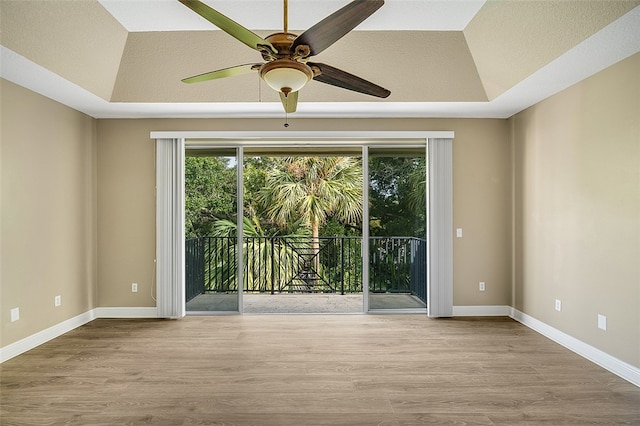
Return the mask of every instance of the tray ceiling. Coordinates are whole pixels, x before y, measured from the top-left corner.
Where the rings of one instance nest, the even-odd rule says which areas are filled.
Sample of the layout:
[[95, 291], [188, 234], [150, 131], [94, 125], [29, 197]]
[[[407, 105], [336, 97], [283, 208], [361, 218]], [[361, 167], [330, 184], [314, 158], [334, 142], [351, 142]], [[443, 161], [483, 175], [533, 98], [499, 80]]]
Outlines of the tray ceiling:
[[[300, 93], [297, 116], [365, 117], [370, 116], [424, 117], [507, 117], [623, 59], [640, 51], [640, 1], [470, 1], [388, 0], [380, 10], [351, 33], [314, 58], [380, 84], [393, 92], [389, 98], [381, 100], [312, 81]], [[190, 85], [180, 83], [184, 77], [238, 64], [260, 62], [260, 55], [216, 28], [175, 0], [27, 1], [3, 0], [0, 4], [2, 59], [2, 77], [96, 117], [213, 117], [217, 116], [266, 117], [282, 115], [278, 96], [254, 74]], [[282, 1], [262, 0], [206, 0], [208, 4], [263, 36], [281, 30]], [[349, 1], [290, 0], [289, 27], [306, 29]]]

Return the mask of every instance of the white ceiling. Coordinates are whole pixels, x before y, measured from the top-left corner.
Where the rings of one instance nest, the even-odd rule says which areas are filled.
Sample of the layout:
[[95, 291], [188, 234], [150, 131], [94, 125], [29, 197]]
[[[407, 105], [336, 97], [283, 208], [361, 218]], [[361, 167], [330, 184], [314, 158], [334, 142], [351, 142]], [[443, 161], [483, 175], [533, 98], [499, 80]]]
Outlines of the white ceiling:
[[[295, 117], [479, 117], [506, 118], [586, 78], [619, 61], [640, 51], [640, 5], [542, 67], [491, 101], [477, 102], [300, 102]], [[1, 50], [1, 77], [97, 118], [160, 117], [248, 117], [255, 118], [282, 117], [282, 106], [276, 102], [110, 102], [85, 89], [2, 45]], [[484, 4], [485, 0], [387, 0], [385, 6], [357, 29], [379, 30], [460, 31], [464, 29]], [[128, 32], [211, 30], [211, 24], [189, 10], [175, 0], [98, 0]], [[205, 0], [209, 4], [252, 30], [274, 30], [281, 26], [281, 0]], [[289, 25], [293, 28], [307, 28], [349, 1], [340, 1], [291, 0], [289, 7]]]

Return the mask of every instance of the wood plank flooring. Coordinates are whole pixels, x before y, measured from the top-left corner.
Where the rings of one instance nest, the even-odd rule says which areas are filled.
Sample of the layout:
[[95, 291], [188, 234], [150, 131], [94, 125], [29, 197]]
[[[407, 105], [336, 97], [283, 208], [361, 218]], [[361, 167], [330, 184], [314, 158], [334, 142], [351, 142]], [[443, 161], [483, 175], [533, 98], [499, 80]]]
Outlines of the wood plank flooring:
[[181, 320], [97, 320], [0, 365], [0, 424], [5, 425], [205, 425], [541, 425], [640, 424], [640, 389], [508, 318], [465, 318], [433, 320], [423, 315], [247, 315], [243, 316], [188, 317]]

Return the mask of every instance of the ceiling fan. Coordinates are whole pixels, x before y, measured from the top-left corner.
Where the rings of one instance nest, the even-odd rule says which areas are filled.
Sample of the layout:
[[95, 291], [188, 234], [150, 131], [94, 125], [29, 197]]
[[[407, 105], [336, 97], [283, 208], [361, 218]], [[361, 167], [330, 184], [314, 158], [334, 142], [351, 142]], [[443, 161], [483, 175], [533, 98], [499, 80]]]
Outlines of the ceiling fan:
[[261, 53], [264, 63], [250, 63], [213, 71], [183, 79], [184, 83], [193, 83], [251, 73], [257, 71], [262, 79], [272, 88], [279, 93], [285, 112], [290, 113], [297, 111], [298, 92], [311, 79], [327, 84], [376, 97], [385, 98], [390, 95], [390, 91], [366, 80], [326, 64], [308, 61], [310, 57], [318, 54], [330, 46], [370, 16], [384, 4], [384, 0], [355, 0], [330, 15], [299, 35], [288, 32], [288, 1], [284, 0], [284, 30], [263, 38], [212, 8], [198, 0], [178, 0], [182, 3], [219, 28], [243, 43]]

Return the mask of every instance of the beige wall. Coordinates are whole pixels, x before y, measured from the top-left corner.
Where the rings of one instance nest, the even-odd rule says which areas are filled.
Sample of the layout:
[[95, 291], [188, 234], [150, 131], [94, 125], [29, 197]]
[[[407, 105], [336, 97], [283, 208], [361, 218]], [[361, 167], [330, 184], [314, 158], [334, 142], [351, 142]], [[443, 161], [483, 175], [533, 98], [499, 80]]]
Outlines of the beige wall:
[[[640, 367], [640, 78], [640, 53], [512, 117], [515, 179], [515, 233], [517, 243], [515, 249], [515, 308], [631, 364]], [[597, 314], [607, 315], [608, 328], [607, 332], [597, 329]], [[555, 298], [562, 300], [562, 312], [554, 311]]]
[[[149, 133], [144, 120], [99, 120], [97, 127], [98, 131], [98, 229], [99, 247], [98, 270], [98, 307], [132, 307], [155, 306], [153, 285], [155, 272], [155, 163], [154, 144], [149, 138]], [[138, 293], [132, 293], [130, 285], [134, 282], [138, 283]]]
[[[454, 233], [454, 255], [453, 259], [454, 279], [454, 306], [475, 305], [511, 305], [511, 177], [508, 130], [504, 120], [458, 120], [462, 124], [456, 131], [453, 155], [454, 168], [453, 173], [454, 202], [453, 221], [454, 228], [463, 228], [463, 238], [456, 238]], [[479, 281], [485, 282], [486, 292], [479, 292]]]
[[[95, 120], [87, 116], [13, 84], [5, 80], [0, 80], [1, 98], [1, 223], [0, 306], [1, 318], [0, 348], [94, 308], [96, 300], [96, 232], [95, 173], [96, 169]], [[20, 320], [10, 323], [10, 309], [20, 308]], [[54, 307], [54, 298], [60, 294], [62, 302], [60, 307]]]
[[[440, 119], [436, 120], [413, 119], [401, 120], [294, 120], [290, 121], [293, 130], [453, 130], [456, 134], [454, 145], [454, 226], [464, 228], [464, 238], [454, 240], [454, 305], [505, 305], [511, 301], [510, 248], [510, 184], [509, 129], [507, 120]], [[149, 138], [150, 131], [176, 130], [282, 130], [282, 120], [98, 120], [98, 179], [99, 291], [98, 306], [156, 306], [152, 297], [153, 263], [155, 249], [154, 144]], [[487, 292], [478, 292], [478, 281], [487, 282]], [[139, 283], [139, 292], [134, 294], [130, 292], [131, 282]]]

